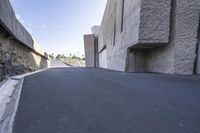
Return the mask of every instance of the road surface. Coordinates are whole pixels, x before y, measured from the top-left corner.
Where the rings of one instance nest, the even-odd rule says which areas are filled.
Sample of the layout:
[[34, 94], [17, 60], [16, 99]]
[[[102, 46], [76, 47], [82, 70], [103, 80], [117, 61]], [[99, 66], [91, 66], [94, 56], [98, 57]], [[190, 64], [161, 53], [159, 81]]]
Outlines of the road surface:
[[67, 65], [64, 63], [63, 62], [63, 61], [55, 59], [53, 60], [51, 60], [50, 63], [50, 68], [54, 68], [63, 67], [69, 67], [69, 65]]
[[14, 126], [14, 133], [200, 133], [200, 77], [196, 76], [179, 76], [152, 74], [130, 74], [99, 69], [85, 68], [54, 68], [26, 77], [23, 86], [18, 110]]

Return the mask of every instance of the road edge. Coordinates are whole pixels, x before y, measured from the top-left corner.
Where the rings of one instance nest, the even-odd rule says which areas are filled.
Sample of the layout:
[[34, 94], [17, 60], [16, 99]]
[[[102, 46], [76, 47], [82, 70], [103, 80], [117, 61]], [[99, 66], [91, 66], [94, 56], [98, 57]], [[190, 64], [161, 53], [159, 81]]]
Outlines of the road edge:
[[[3, 109], [3, 114], [1, 118], [0, 116], [0, 133], [11, 133], [13, 132], [13, 128], [16, 114], [18, 109], [19, 101], [20, 101], [21, 93], [24, 81], [24, 78], [27, 76], [35, 74], [49, 69], [50, 68], [44, 69], [36, 71], [30, 73], [26, 73], [24, 74], [11, 77], [0, 86], [0, 90], [6, 91], [4, 92], [8, 94], [6, 95], [2, 95], [4, 96], [3, 99], [7, 99], [6, 104], [4, 101], [4, 103], [0, 101], [0, 107], [2, 107], [1, 103], [2, 104], [4, 104]], [[6, 92], [11, 90], [9, 90], [11, 86], [15, 89], [12, 89], [12, 93], [11, 93]], [[15, 84], [10, 85], [10, 83], [13, 81], [18, 82]]]
[[24, 76], [23, 78], [21, 78], [18, 84], [16, 90], [17, 88], [18, 92], [15, 103], [13, 112], [11, 116], [10, 123], [9, 121], [8, 129], [7, 133], [12, 133], [13, 131], [13, 125], [15, 118], [18, 108], [20, 97], [21, 93], [24, 80]]

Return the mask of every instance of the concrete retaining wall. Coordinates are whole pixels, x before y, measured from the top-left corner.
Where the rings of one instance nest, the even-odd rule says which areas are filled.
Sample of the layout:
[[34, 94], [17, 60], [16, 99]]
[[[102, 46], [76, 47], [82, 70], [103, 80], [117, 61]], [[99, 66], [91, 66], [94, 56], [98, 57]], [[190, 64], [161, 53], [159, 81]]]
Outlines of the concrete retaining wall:
[[10, 0], [0, 0], [0, 65], [1, 69], [4, 69], [7, 76], [11, 76], [24, 73], [25, 72], [40, 69], [46, 68], [48, 65], [48, 56], [38, 45], [33, 39], [32, 37], [27, 31], [19, 22], [16, 18], [13, 10], [9, 1]]
[[33, 44], [34, 42], [31, 36], [27, 31], [20, 23], [17, 19], [16, 20], [15, 14], [13, 10], [9, 0], [0, 0], [0, 21], [3, 26], [4, 27], [5, 27], [8, 32], [9, 30], [9, 33], [21, 42], [28, 46], [28, 47], [33, 48]]
[[33, 50], [21, 44], [20, 42], [13, 38], [7, 39], [9, 38], [6, 38], [5, 34], [0, 34], [0, 63], [4, 66], [6, 73], [5, 71], [6, 76], [11, 76], [21, 74], [27, 72], [33, 71], [35, 70], [47, 68], [48, 64], [48, 62], [47, 58], [44, 57], [39, 54]]

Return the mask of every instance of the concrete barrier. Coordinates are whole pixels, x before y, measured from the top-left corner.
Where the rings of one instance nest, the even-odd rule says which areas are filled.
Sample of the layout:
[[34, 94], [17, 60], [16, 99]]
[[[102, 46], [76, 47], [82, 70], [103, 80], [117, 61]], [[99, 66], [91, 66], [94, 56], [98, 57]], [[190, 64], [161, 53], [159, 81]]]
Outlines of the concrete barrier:
[[42, 56], [48, 58], [47, 54], [42, 50], [38, 48], [36, 43], [32, 37], [28, 32], [17, 19], [15, 15], [14, 11], [11, 5], [9, 0], [0, 0], [0, 25], [1, 25], [7, 30], [10, 35], [11, 36], [16, 39], [24, 45], [36, 52]]

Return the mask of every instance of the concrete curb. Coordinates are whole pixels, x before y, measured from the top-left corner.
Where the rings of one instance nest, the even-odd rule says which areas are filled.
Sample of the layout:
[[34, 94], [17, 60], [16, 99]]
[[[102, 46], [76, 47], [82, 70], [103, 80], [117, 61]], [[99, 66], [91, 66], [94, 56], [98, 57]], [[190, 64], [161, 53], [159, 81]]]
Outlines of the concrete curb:
[[27, 75], [32, 75], [36, 73], [42, 72], [43, 71], [48, 69], [42, 69], [44, 70], [39, 70], [34, 72], [25, 74], [12, 77], [11, 77], [5, 82], [4, 82], [0, 88], [0, 114], [0, 133], [12, 133], [13, 127], [14, 122], [18, 107], [19, 102], [22, 89], [23, 85], [24, 77], [29, 76]]
[[13, 129], [13, 125], [18, 108], [19, 102], [19, 101], [21, 93], [22, 87], [24, 80], [24, 78], [22, 78], [19, 82], [17, 88], [15, 88], [19, 91], [18, 92], [16, 95], [16, 99], [15, 104], [13, 110], [13, 114], [12, 112], [11, 118], [9, 124], [7, 133], [12, 133]]

